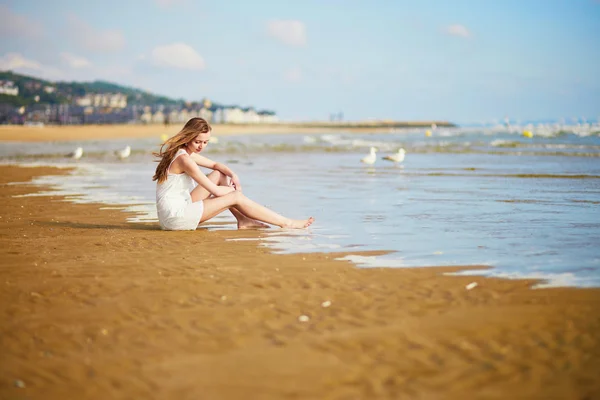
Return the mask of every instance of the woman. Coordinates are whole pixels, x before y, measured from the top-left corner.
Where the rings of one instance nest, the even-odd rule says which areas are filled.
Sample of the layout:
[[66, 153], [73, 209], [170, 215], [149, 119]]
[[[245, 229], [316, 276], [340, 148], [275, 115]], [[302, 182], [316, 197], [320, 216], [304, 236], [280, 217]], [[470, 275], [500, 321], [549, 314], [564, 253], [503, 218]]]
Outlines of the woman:
[[[243, 195], [239, 179], [233, 171], [223, 164], [217, 163], [198, 154], [208, 145], [211, 133], [211, 127], [203, 118], [193, 118], [188, 121], [180, 132], [163, 143], [159, 152], [153, 154], [160, 159], [153, 180], [157, 182], [156, 195], [158, 216], [161, 227], [166, 230], [195, 230], [198, 224], [207, 221], [228, 208], [237, 220], [239, 229], [267, 227], [266, 223], [286, 228], [307, 228], [315, 220], [311, 217], [305, 220], [295, 220], [284, 217], [260, 205]], [[203, 175], [198, 166], [214, 170], [209, 175]]]

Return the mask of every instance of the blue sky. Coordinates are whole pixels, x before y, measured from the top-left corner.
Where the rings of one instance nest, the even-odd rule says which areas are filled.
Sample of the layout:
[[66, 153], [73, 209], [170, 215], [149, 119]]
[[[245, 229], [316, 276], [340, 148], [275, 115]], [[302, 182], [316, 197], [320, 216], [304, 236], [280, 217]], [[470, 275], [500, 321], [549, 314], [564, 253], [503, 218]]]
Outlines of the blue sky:
[[576, 117], [597, 118], [600, 114], [600, 0], [477, 0], [365, 1], [343, 0], [268, 1], [120, 0], [87, 1], [75, 0], [0, 0], [0, 67], [53, 80], [107, 80], [186, 100], [210, 99], [217, 102], [274, 110], [283, 120], [326, 120], [331, 113], [343, 112], [346, 120], [379, 119], [417, 120], [434, 119], [465, 123], [510, 119], [572, 118]]

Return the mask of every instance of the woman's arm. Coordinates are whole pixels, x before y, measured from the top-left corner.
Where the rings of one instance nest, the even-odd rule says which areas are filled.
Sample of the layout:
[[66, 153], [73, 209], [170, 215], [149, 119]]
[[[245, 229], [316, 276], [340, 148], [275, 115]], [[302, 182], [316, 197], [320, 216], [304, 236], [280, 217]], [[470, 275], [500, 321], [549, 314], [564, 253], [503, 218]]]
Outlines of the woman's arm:
[[229, 167], [224, 164], [213, 161], [207, 158], [196, 153], [194, 153], [190, 156], [197, 165], [214, 170], [216, 170], [231, 178], [231, 182], [235, 189], [239, 191], [242, 190], [240, 181], [238, 176]]
[[184, 172], [194, 179], [198, 184], [204, 188], [209, 192], [215, 196], [218, 197], [225, 195], [235, 190], [233, 187], [219, 186], [214, 183], [203, 174], [198, 167], [198, 164], [190, 157], [186, 157], [185, 155], [179, 157], [181, 160], [181, 166]]

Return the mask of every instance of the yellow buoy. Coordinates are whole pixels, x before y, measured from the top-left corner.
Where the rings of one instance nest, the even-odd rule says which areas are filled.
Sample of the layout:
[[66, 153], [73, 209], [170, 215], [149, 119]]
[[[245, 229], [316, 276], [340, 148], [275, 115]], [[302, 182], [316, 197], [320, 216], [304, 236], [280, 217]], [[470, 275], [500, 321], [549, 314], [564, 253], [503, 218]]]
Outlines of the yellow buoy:
[[161, 134], [160, 138], [162, 142], [163, 142], [167, 141], [169, 137], [168, 135], [163, 133], [164, 134]]
[[425, 132], [425, 136], [428, 137], [430, 137], [432, 134], [431, 130], [426, 130]]
[[530, 131], [525, 130], [524, 132], [523, 130], [523, 136], [528, 138], [532, 138], [533, 137], [533, 133]]

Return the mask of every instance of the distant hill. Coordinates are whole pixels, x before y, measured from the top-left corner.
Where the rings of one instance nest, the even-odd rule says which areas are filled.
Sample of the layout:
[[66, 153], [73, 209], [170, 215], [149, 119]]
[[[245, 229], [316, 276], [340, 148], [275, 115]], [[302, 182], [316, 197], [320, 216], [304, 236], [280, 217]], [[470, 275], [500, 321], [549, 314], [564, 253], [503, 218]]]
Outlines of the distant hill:
[[182, 99], [174, 99], [164, 96], [156, 95], [140, 89], [120, 85], [105, 81], [81, 82], [66, 82], [62, 81], [54, 82], [49, 81], [8, 71], [0, 71], [0, 80], [6, 80], [14, 82], [19, 89], [19, 96], [13, 96], [0, 94], [0, 104], [9, 104], [15, 106], [29, 105], [36, 103], [35, 97], [39, 96], [38, 104], [70, 104], [75, 97], [79, 97], [94, 93], [102, 94], [111, 93], [121, 93], [127, 96], [128, 105], [155, 105], [159, 104], [168, 105], [182, 105], [186, 102]]

